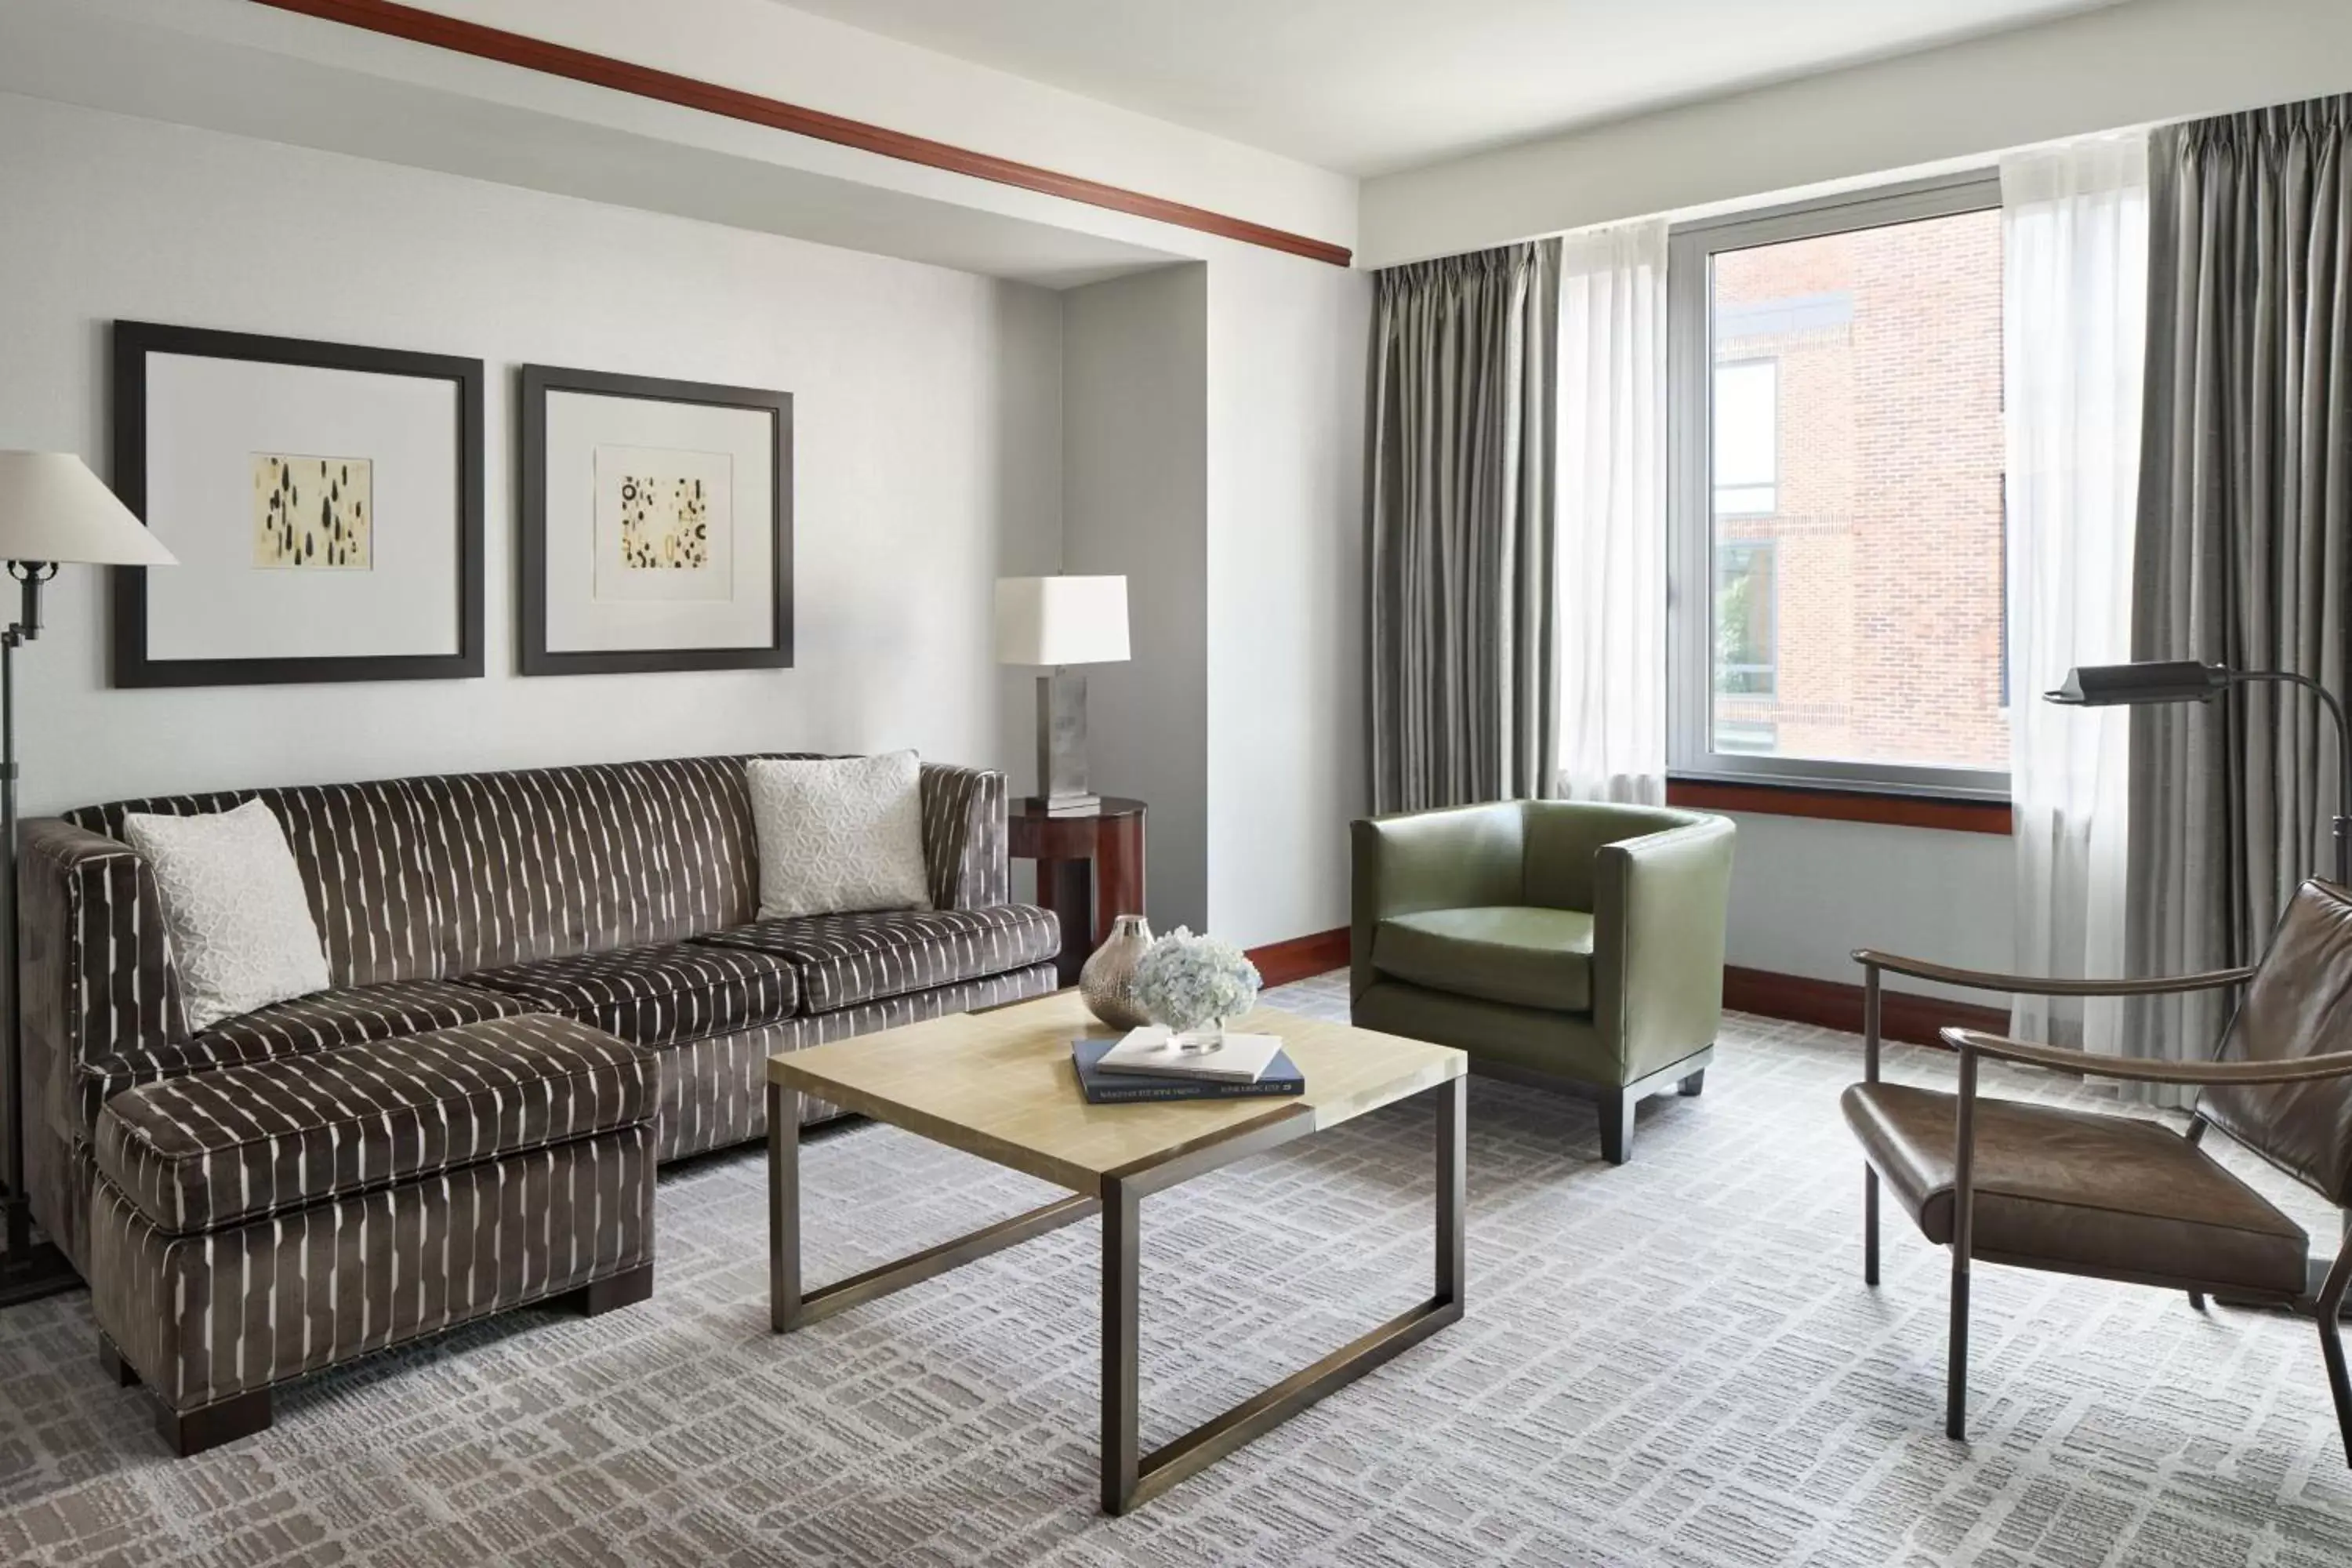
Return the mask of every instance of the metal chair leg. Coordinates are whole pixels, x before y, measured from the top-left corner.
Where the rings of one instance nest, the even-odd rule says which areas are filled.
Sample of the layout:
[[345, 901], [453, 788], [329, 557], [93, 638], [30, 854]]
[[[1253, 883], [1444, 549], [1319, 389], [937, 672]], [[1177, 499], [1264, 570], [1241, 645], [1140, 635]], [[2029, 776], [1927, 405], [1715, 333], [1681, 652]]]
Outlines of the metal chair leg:
[[1974, 1119], [1979, 1062], [1973, 1050], [1962, 1047], [1956, 1106], [1957, 1131], [1951, 1243], [1952, 1261], [1947, 1427], [1948, 1436], [1956, 1441], [1966, 1440], [1967, 1369], [1970, 1268], [1973, 1240], [1973, 1194]]
[[1866, 1286], [1876, 1287], [1880, 1279], [1879, 1236], [1879, 1178], [1874, 1167], [1865, 1163], [1864, 1254], [1864, 1277]]
[[2348, 1373], [2340, 1333], [2340, 1321], [2347, 1290], [2352, 1290], [2352, 1240], [2346, 1241], [2315, 1300], [2316, 1323], [2347, 1467], [2352, 1465], [2352, 1373]]

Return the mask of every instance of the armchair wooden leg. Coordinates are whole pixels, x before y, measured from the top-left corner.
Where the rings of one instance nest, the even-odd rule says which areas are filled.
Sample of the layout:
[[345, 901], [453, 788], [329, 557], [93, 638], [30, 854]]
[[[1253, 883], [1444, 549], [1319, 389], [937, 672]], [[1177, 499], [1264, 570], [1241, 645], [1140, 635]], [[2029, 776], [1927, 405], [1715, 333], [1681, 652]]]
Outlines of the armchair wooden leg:
[[1866, 1163], [1864, 1213], [1864, 1276], [1866, 1286], [1876, 1287], [1880, 1281], [1879, 1234], [1879, 1178], [1874, 1167]]
[[2192, 1308], [2200, 1312], [2208, 1311], [2208, 1302], [2206, 1295], [2200, 1291], [2189, 1291], [2188, 1295]]
[[1613, 1165], [1627, 1163], [1633, 1138], [1637, 1100], [1622, 1089], [1602, 1091], [1597, 1102], [1602, 1155], [1605, 1161]]
[[1681, 1079], [1676, 1086], [1679, 1095], [1685, 1098], [1697, 1098], [1703, 1093], [1706, 1069], [1702, 1068]]

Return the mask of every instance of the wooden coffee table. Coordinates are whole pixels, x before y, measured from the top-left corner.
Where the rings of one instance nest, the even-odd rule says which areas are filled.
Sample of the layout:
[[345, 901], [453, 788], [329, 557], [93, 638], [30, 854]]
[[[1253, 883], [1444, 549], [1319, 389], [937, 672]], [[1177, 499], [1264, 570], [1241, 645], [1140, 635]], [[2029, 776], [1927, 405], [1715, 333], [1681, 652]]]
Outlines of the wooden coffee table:
[[[975, 1015], [959, 1015], [772, 1058], [769, 1068], [772, 1327], [785, 1332], [1099, 1212], [1102, 1216], [1102, 1508], [1123, 1514], [1461, 1317], [1465, 1275], [1465, 1054], [1455, 1049], [1261, 1009], [1239, 1026], [1279, 1035], [1307, 1081], [1303, 1097], [1089, 1106], [1079, 1092], [1070, 1061], [1070, 1040], [1099, 1029], [1073, 992]], [[1436, 1100], [1434, 1290], [1427, 1300], [1150, 1454], [1139, 1454], [1138, 1336], [1140, 1200], [1190, 1179], [1423, 1092]], [[848, 1279], [806, 1291], [801, 1280], [797, 1093], [804, 1092], [1069, 1189], [1074, 1195]]]

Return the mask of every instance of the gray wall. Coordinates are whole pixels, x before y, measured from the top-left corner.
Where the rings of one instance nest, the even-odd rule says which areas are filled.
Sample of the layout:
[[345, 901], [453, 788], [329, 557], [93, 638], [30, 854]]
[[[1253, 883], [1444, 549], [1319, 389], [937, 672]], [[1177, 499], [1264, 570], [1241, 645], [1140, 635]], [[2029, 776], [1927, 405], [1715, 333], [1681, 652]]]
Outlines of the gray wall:
[[[1128, 576], [1132, 658], [1128, 663], [1088, 667], [1091, 763], [1097, 789], [1148, 801], [1148, 910], [1156, 931], [1182, 923], [1203, 930], [1208, 917], [1207, 755], [1209, 698], [1207, 669], [1207, 274], [1203, 265], [1188, 264], [1070, 290], [1063, 296], [1063, 567], [1073, 574], [1118, 574]], [[1034, 761], [1014, 776], [1034, 781]]]
[[[107, 689], [101, 574], [68, 566], [53, 592], [49, 632], [25, 652], [19, 676], [27, 805], [37, 812], [121, 795], [784, 746], [865, 750], [912, 745], [939, 759], [1026, 767], [991, 644], [992, 579], [1050, 568], [1059, 549], [1061, 308], [1055, 294], [972, 275], [422, 171], [0, 94], [0, 446], [79, 451], [106, 473], [105, 323], [119, 317], [463, 354], [487, 361], [488, 677], [469, 681], [131, 691]], [[525, 361], [786, 389], [795, 394], [797, 668], [787, 671], [527, 679], [514, 676], [512, 366]]]

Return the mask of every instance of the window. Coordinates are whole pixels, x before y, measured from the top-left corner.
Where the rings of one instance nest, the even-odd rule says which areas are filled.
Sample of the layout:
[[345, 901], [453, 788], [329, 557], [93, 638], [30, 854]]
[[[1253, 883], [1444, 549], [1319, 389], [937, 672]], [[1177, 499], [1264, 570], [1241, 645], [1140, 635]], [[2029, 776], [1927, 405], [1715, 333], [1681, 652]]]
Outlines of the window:
[[2000, 219], [1997, 180], [1975, 175], [1679, 227], [1669, 263], [1674, 559], [1671, 765], [1675, 774], [2000, 798], [2007, 791]]
[[1778, 370], [1774, 360], [1722, 363], [1714, 369], [1712, 470], [1715, 510], [1718, 516], [1769, 514], [1777, 509], [1776, 484], [1779, 460]]

